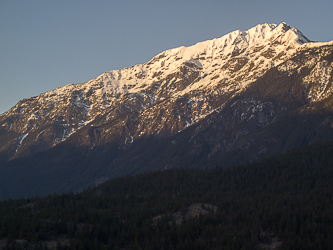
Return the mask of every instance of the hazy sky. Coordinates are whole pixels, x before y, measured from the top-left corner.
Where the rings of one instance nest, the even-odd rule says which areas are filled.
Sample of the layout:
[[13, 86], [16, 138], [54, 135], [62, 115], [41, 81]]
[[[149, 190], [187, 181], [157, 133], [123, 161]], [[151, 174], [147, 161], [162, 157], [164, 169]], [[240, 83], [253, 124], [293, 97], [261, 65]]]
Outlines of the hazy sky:
[[165, 50], [176, 47], [193, 45], [198, 42], [219, 37], [237, 29], [246, 30], [260, 23], [279, 23], [284, 22], [302, 31], [310, 40], [319, 41], [328, 41], [333, 40], [333, 0], [307, 0], [297, 1], [289, 0], [271, 1], [267, 0], [263, 1], [249, 0], [243, 1], [203, 0], [199, 1], [193, 0], [139, 0], [121, 0], [117, 1], [89, 0], [52, 0], [0, 0], [0, 114], [6, 111], [16, 104], [20, 99], [38, 95], [42, 93], [70, 83], [81, 83], [92, 79], [106, 71], [122, 68], [149, 61], [152, 57]]

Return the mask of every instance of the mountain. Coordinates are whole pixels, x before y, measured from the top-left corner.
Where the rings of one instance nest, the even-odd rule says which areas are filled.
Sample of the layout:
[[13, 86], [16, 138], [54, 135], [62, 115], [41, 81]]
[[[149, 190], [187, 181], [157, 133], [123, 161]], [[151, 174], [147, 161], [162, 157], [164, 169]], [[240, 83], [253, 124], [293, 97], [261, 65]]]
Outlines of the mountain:
[[[25, 195], [73, 190], [77, 190], [122, 175], [138, 173], [144, 171], [177, 167], [210, 167], [220, 165], [225, 167], [246, 162], [256, 161], [266, 156], [276, 154], [297, 146], [333, 140], [332, 69], [332, 54], [333, 42], [323, 43], [310, 42], [298, 29], [283, 24], [261, 24], [246, 31], [235, 31], [219, 38], [198, 43], [189, 47], [180, 47], [162, 52], [144, 64], [107, 72], [92, 80], [81, 84], [71, 84], [21, 101], [8, 111], [0, 116], [0, 153], [2, 190], [8, 190], [7, 185], [18, 185], [11, 195], [19, 195], [24, 185]], [[42, 184], [33, 180], [43, 180]]]

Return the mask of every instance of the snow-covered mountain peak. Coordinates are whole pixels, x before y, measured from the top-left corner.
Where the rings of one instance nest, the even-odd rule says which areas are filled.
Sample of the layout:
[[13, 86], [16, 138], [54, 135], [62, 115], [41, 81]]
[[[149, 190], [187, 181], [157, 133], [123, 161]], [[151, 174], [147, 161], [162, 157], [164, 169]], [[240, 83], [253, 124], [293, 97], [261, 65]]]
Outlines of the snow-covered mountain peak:
[[[172, 79], [171, 75], [179, 71], [180, 68], [186, 66], [191, 72], [203, 70], [207, 74], [212, 74], [212, 78], [217, 82], [228, 78], [232, 78], [233, 66], [228, 68], [223, 67], [220, 73], [216, 72], [214, 65], [229, 65], [228, 60], [241, 56], [245, 59], [240, 64], [247, 63], [241, 67], [246, 68], [248, 64], [261, 64], [260, 68], [265, 69], [270, 63], [271, 58], [266, 58], [261, 56], [262, 52], [259, 48], [265, 46], [263, 50], [270, 50], [277, 54], [285, 50], [285, 56], [294, 52], [289, 47], [295, 48], [309, 41], [301, 32], [285, 23], [277, 24], [266, 24], [260, 24], [246, 31], [237, 30], [229, 33], [221, 37], [197, 43], [191, 46], [186, 47], [184, 46], [164, 51], [159, 54], [146, 63], [119, 70], [111, 70], [85, 83], [77, 84], [70, 84], [42, 94], [39, 99], [43, 99], [43, 103], [47, 103], [53, 107], [55, 103], [59, 103], [73, 95], [80, 95], [79, 100], [87, 105], [91, 102], [90, 97], [92, 92], [96, 96], [113, 96], [112, 99], [117, 96], [128, 93], [142, 93], [153, 83], [166, 78]], [[200, 78], [196, 85], [197, 87], [207, 84], [207, 81], [212, 82], [210, 79], [200, 80], [203, 77], [196, 75]], [[256, 58], [256, 61], [252, 61], [247, 58]], [[109, 98], [105, 97], [108, 103], [110, 102]], [[187, 72], [183, 77], [187, 77]], [[191, 85], [189, 89], [194, 89]]]
[[[74, 103], [84, 103], [78, 106], [85, 106], [87, 111], [90, 104], [92, 95], [104, 107], [108, 107], [121, 95], [128, 93], [146, 93], [147, 88], [150, 88], [151, 84], [159, 82], [159, 79], [169, 79], [170, 82], [177, 82], [180, 78], [179, 71], [182, 67], [186, 67], [187, 71], [182, 70], [185, 78], [192, 72], [197, 72], [191, 77], [198, 77], [195, 86], [184, 86], [180, 89], [186, 92], [198, 87], [200, 87], [234, 78], [236, 70], [239, 77], [242, 73], [237, 69], [240, 68], [246, 69], [256, 64], [257, 71], [252, 71], [252, 75], [261, 74], [263, 70], [267, 70], [271, 65], [272, 57], [282, 52], [285, 55], [274, 60], [275, 65], [285, 57], [294, 52], [291, 48], [296, 48], [309, 41], [301, 32], [294, 28], [292, 28], [285, 23], [278, 24], [260, 24], [246, 31], [237, 30], [218, 38], [197, 43], [191, 46], [186, 47], [184, 46], [164, 51], [159, 54], [146, 63], [119, 70], [111, 70], [85, 83], [67, 85], [45, 93], [40, 96], [41, 101], [47, 106], [53, 107], [55, 103], [65, 102], [67, 98], [73, 99], [72, 95], [77, 96]], [[199, 72], [199, 70], [213, 77], [203, 79]], [[222, 65], [221, 69], [217, 72], [216, 65]], [[263, 49], [266, 54], [270, 53], [274, 55], [272, 56], [263, 55]], [[242, 57], [241, 61], [234, 59]], [[243, 82], [248, 81], [245, 76]], [[99, 99], [98, 96], [105, 96]]]
[[[163, 51], [146, 63], [133, 66], [119, 70], [108, 71], [93, 79], [84, 83], [67, 85], [31, 98], [24, 99], [0, 117], [1, 128], [9, 133], [16, 133], [6, 145], [12, 149], [12, 154], [19, 154], [22, 147], [29, 142], [37, 144], [47, 142], [47, 147], [53, 146], [63, 141], [84, 127], [94, 126], [98, 127], [109, 122], [113, 122], [131, 112], [137, 112], [145, 124], [159, 124], [154, 127], [149, 125], [138, 128], [137, 132], [124, 135], [132, 140], [146, 134], [159, 132], [166, 128], [167, 118], [172, 112], [163, 113], [159, 118], [162, 122], [155, 120], [149, 120], [153, 117], [154, 110], [164, 109], [167, 104], [180, 108], [174, 115], [178, 118], [175, 124], [170, 123], [168, 129], [173, 133], [179, 131], [197, 122], [223, 106], [226, 101], [244, 91], [272, 68], [275, 67], [282, 72], [297, 67], [296, 63], [286, 62], [302, 51], [320, 45], [316, 43], [312, 43], [298, 30], [284, 23], [278, 25], [264, 23], [245, 31], [237, 30], [218, 38], [197, 43], [187, 47], [183, 46]], [[331, 66], [324, 62], [311, 76], [304, 78], [304, 84], [309, 85], [312, 80], [320, 76], [316, 72], [325, 72], [320, 77], [325, 76], [321, 83], [326, 84], [332, 71]], [[318, 88], [310, 93], [310, 97], [316, 101], [316, 93], [322, 88]], [[185, 100], [186, 105], [177, 102], [181, 100]], [[185, 112], [186, 106], [191, 108]]]
[[[217, 57], [224, 56], [224, 57], [232, 55], [236, 51], [243, 51], [254, 47], [270, 45], [281, 48], [277, 50], [284, 50], [288, 47], [297, 47], [309, 41], [302, 33], [295, 28], [292, 28], [284, 22], [278, 25], [264, 23], [266, 24], [260, 24], [246, 31], [237, 30], [229, 33], [221, 37], [197, 43], [191, 46], [185, 47], [183, 46], [162, 52], [153, 58], [148, 64], [152, 70], [153, 69], [159, 67], [163, 61], [168, 61], [173, 63], [173, 68], [177, 68], [182, 64], [192, 59], [196, 59], [205, 58], [209, 57], [213, 59]], [[205, 55], [204, 57], [200, 55]]]

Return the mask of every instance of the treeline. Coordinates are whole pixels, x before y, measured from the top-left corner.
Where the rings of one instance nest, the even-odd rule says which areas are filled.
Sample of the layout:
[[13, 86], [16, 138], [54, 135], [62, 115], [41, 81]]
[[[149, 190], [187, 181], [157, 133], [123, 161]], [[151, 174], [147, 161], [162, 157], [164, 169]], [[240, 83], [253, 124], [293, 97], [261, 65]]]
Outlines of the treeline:
[[[118, 178], [107, 182], [99, 186], [77, 194], [51, 195], [43, 198], [37, 197], [26, 199], [5, 201], [0, 203], [0, 243], [2, 239], [4, 249], [222, 249], [257, 249], [265, 245], [275, 244], [282, 249], [333, 249], [333, 188], [332, 184], [333, 174], [333, 143], [307, 147], [291, 151], [281, 156], [268, 158], [259, 163], [233, 167], [226, 169], [216, 166], [210, 169], [174, 169]], [[189, 206], [194, 203], [211, 204], [218, 209], [192, 218], [185, 219]], [[179, 224], [174, 215], [178, 212], [182, 215], [183, 221]]]

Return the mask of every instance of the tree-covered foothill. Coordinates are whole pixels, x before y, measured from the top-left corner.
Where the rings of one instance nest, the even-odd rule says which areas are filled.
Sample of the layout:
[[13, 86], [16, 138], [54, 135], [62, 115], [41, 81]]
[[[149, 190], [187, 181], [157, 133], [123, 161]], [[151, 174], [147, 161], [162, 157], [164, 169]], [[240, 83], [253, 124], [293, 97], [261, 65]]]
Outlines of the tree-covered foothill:
[[[46, 197], [4, 201], [0, 203], [0, 243], [4, 249], [259, 249], [268, 246], [276, 246], [282, 249], [333, 249], [333, 184], [333, 143], [296, 149], [280, 156], [266, 159], [260, 162], [226, 169], [216, 166], [206, 169], [173, 169], [117, 178], [83, 192], [75, 194], [51, 195]], [[187, 216], [190, 206], [197, 203], [202, 203], [207, 212], [191, 217]], [[211, 204], [216, 210], [205, 204]], [[180, 215], [180, 221], [176, 214]]]

